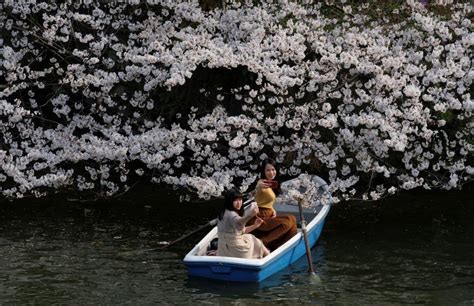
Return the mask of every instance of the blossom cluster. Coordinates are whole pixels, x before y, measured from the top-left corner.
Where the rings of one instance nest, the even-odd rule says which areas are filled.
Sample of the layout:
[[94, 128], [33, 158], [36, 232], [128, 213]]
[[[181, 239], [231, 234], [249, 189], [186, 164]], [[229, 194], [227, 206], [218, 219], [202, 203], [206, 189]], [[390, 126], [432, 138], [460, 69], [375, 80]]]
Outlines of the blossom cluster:
[[333, 200], [327, 184], [323, 181], [315, 176], [305, 174], [301, 174], [295, 179], [284, 182], [281, 186], [282, 193], [279, 197], [279, 203], [284, 203], [288, 205], [295, 205], [298, 201], [304, 207], [312, 208], [316, 210], [321, 205], [331, 204]]
[[259, 162], [267, 157], [274, 157], [280, 165], [281, 175], [291, 177], [304, 173], [318, 174], [327, 180], [335, 201], [356, 198], [376, 200], [386, 195], [419, 187], [446, 189], [459, 188], [473, 179], [474, 102], [471, 97], [474, 75], [472, 64], [474, 41], [471, 18], [473, 8], [468, 2], [449, 5], [449, 16], [439, 15], [417, 1], [409, 0], [386, 14], [405, 18], [371, 18], [366, 12], [369, 4], [352, 7], [343, 0], [339, 18], [322, 13], [332, 4], [306, 2], [226, 1], [222, 7], [203, 9], [197, 1], [81, 1], [7, 0], [0, 5], [0, 194], [7, 198], [20, 198], [27, 195], [42, 196], [54, 190], [68, 189], [95, 192], [105, 196], [118, 194], [143, 181], [172, 185], [207, 199], [220, 195], [224, 189], [236, 186], [245, 192], [254, 185]]

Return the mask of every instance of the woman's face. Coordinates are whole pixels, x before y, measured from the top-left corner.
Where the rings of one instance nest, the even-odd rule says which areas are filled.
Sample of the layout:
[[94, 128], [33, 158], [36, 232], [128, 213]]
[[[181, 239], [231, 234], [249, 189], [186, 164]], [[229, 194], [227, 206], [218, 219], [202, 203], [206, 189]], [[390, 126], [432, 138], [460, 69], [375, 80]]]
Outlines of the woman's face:
[[234, 198], [233, 205], [234, 209], [237, 211], [239, 211], [241, 209], [242, 205], [242, 198], [236, 198], [235, 200]]
[[265, 178], [269, 180], [273, 180], [276, 176], [276, 170], [274, 166], [270, 164], [266, 164], [265, 169]]

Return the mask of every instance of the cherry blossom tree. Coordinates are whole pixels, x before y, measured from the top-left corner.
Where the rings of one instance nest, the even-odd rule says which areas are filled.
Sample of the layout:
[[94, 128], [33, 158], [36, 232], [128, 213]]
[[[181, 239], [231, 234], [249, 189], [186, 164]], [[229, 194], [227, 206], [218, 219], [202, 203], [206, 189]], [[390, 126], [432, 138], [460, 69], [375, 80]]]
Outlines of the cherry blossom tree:
[[253, 187], [259, 162], [270, 155], [281, 165], [281, 174], [290, 177], [303, 173], [318, 174], [326, 179], [336, 201], [357, 198], [376, 200], [386, 195], [419, 187], [430, 189], [460, 188], [473, 179], [473, 147], [472, 56], [474, 37], [472, 30], [472, 5], [467, 3], [425, 5], [413, 0], [390, 6], [387, 13], [368, 3], [357, 4], [321, 2], [225, 1], [214, 7], [200, 5], [198, 1], [65, 1], [61, 3], [38, 0], [6, 0], [0, 4], [0, 191], [4, 198], [39, 197], [55, 191], [86, 192], [106, 196], [121, 194], [139, 181], [178, 186], [187, 200], [191, 194], [206, 199], [220, 195], [224, 189], [236, 186], [245, 192]]

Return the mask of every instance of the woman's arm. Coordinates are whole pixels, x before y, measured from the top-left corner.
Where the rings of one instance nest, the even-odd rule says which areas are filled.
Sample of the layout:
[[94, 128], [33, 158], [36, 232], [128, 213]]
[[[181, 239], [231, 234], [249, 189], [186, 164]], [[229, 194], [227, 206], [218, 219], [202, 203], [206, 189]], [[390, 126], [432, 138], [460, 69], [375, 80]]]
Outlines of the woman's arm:
[[259, 210], [257, 205], [254, 203], [252, 203], [252, 208], [249, 209], [249, 213], [244, 215], [244, 216], [239, 218], [239, 220], [237, 220], [237, 223], [241, 226], [245, 226], [245, 224], [258, 214]]
[[272, 208], [272, 214], [273, 215], [269, 216], [273, 218], [277, 216], [276, 210], [272, 207], [271, 210]]
[[244, 228], [244, 233], [246, 234], [251, 232], [261, 226], [261, 225], [264, 221], [261, 218], [257, 217], [254, 224], [250, 226], [248, 226]]

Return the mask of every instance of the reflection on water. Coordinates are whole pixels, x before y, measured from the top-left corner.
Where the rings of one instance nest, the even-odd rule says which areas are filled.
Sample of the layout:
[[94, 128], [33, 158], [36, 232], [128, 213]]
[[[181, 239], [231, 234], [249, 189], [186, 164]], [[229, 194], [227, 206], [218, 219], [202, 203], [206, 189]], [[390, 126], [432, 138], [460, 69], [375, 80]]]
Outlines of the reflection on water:
[[[382, 220], [364, 225], [350, 220], [340, 226], [342, 221], [333, 215], [322, 235], [320, 242], [312, 251], [313, 258], [321, 284], [308, 276], [305, 257], [286, 269], [259, 284], [240, 284], [193, 278], [188, 278], [182, 259], [187, 251], [199, 240], [199, 234], [166, 250], [148, 250], [160, 246], [158, 242], [172, 240], [204, 223], [215, 215], [215, 205], [200, 206], [170, 202], [152, 205], [146, 198], [142, 204], [84, 206], [76, 203], [63, 202], [52, 204], [45, 203], [32, 205], [21, 203], [2, 204], [0, 208], [0, 298], [1, 304], [118, 304], [157, 303], [164, 302], [174, 304], [191, 303], [229, 303], [253, 304], [259, 302], [350, 304], [474, 304], [474, 230], [472, 209], [453, 216], [433, 203], [436, 217], [427, 218], [422, 213], [416, 222], [415, 213], [411, 212], [412, 221], [397, 220], [376, 216]], [[345, 215], [335, 208], [330, 214]], [[354, 211], [360, 220], [364, 215], [359, 211]], [[348, 222], [356, 225], [348, 228]], [[454, 206], [459, 210], [466, 207]], [[375, 215], [372, 210], [367, 216]]]

